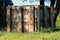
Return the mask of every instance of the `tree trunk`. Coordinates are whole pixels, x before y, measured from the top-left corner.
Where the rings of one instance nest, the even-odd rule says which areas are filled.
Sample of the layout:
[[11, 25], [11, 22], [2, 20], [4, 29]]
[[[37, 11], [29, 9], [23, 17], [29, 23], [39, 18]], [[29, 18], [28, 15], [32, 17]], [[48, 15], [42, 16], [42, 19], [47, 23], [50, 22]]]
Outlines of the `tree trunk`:
[[44, 5], [44, 0], [40, 0], [40, 5]]
[[56, 6], [54, 10], [54, 17], [53, 15], [54, 21], [54, 26], [57, 20], [57, 17], [59, 13], [60, 7], [60, 0], [57, 0]]
[[50, 0], [51, 2], [50, 6], [54, 7], [55, 1], [56, 0]]

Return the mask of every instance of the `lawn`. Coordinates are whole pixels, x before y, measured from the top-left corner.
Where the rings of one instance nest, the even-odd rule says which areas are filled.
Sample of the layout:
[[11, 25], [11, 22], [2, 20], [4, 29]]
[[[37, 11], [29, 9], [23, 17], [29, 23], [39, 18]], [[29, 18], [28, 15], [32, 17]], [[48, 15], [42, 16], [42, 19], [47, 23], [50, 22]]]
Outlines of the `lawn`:
[[[28, 33], [24, 33], [14, 32], [10, 32], [8, 33], [4, 31], [0, 31], [0, 40], [60, 40], [60, 31], [50, 32], [38, 32]], [[60, 27], [60, 15], [57, 19], [56, 25], [58, 25], [55, 27], [60, 28], [59, 25]]]
[[60, 26], [60, 16], [58, 16], [56, 24], [58, 26]]
[[40, 32], [28, 33], [24, 33], [12, 32], [8, 33], [4, 32], [0, 32], [0, 40], [60, 40], [60, 32], [59, 31], [57, 32], [49, 32], [51, 33], [44, 32]]

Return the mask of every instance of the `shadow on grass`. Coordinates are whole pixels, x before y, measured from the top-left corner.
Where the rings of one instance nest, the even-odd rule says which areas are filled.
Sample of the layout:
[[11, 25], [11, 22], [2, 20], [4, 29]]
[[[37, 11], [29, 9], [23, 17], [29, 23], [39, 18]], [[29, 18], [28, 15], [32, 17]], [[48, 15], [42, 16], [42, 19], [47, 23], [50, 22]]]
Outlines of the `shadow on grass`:
[[60, 31], [60, 26], [56, 26], [55, 28], [50, 27], [46, 28], [43, 28], [39, 31], [45, 32], [49, 32], [47, 33], [52, 32], [56, 32]]
[[60, 31], [60, 26], [55, 26], [57, 27], [53, 29], [53, 33], [54, 32]]

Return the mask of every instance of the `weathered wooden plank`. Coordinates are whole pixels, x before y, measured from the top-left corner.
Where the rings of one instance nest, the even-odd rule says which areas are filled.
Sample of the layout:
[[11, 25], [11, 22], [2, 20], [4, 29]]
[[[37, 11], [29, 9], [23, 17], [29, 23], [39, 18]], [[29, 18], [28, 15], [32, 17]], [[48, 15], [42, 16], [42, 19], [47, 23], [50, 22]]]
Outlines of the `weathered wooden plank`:
[[7, 28], [7, 32], [10, 32], [10, 7], [7, 7], [7, 12], [6, 16]]
[[33, 11], [31, 10], [33, 10], [31, 6], [27, 6], [25, 7], [24, 8], [24, 31], [27, 32], [33, 32], [34, 31], [33, 20]]

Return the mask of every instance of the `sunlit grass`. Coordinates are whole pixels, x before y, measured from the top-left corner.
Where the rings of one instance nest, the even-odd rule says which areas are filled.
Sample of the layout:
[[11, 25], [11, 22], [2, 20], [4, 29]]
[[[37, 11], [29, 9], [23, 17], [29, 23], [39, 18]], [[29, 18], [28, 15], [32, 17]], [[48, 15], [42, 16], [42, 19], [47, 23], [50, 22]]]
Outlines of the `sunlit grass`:
[[59, 26], [60, 26], [60, 16], [58, 16], [57, 19], [56, 25]]
[[60, 40], [60, 32], [49, 32], [51, 33], [44, 32], [46, 33], [42, 32], [38, 32], [28, 33], [24, 33], [12, 32], [9, 33], [5, 32], [0, 32], [0, 40]]

